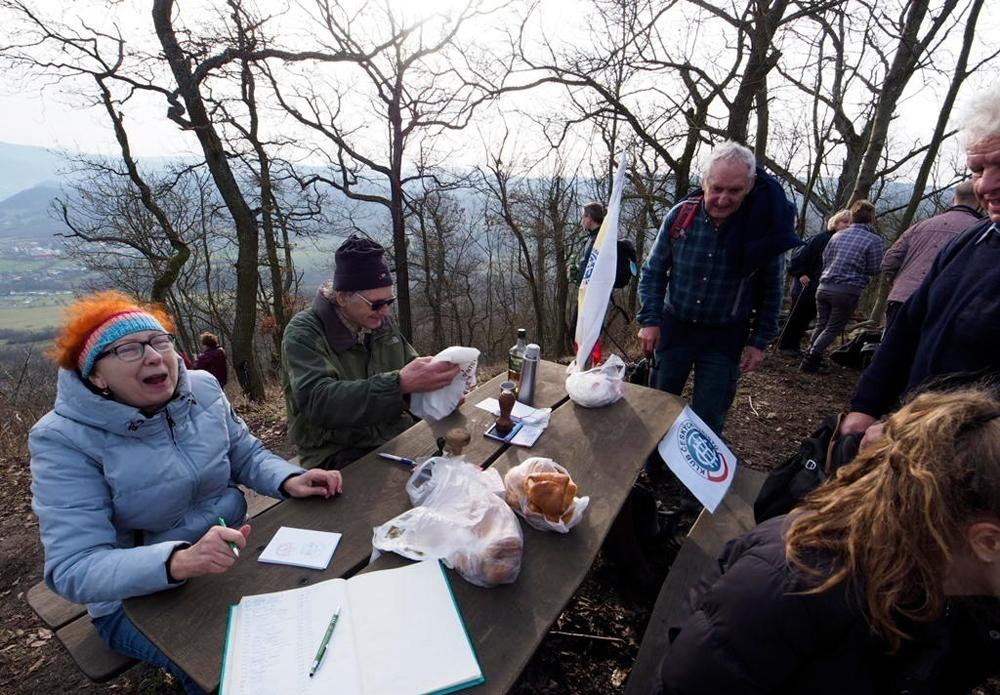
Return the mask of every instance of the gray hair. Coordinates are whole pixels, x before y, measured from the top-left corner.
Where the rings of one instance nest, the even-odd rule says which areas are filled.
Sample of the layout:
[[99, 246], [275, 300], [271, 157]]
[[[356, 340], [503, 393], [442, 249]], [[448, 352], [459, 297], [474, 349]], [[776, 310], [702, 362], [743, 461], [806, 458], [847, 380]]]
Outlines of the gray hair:
[[961, 116], [962, 130], [967, 144], [977, 143], [988, 139], [1000, 137], [1000, 86], [994, 86], [970, 98], [966, 104]]
[[748, 186], [752, 186], [755, 178], [756, 161], [753, 152], [748, 148], [734, 141], [727, 140], [713, 148], [704, 161], [701, 170], [701, 178], [703, 182], [707, 180], [712, 167], [719, 161], [731, 161], [746, 165], [748, 169]]
[[[320, 286], [319, 291], [324, 298], [330, 301], [334, 301], [338, 292], [334, 287], [333, 280], [327, 280]], [[340, 293], [349, 297], [354, 295], [357, 292], [351, 291], [340, 291]]]
[[978, 204], [978, 200], [974, 190], [973, 184], [971, 180], [966, 180], [959, 183], [954, 190], [954, 201], [958, 204], [968, 204], [974, 207]]

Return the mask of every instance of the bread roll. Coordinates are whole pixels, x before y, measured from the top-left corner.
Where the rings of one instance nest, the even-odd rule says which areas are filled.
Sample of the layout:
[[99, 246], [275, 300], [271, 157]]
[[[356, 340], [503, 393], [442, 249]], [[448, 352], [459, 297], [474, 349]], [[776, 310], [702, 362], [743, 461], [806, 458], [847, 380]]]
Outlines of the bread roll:
[[547, 520], [557, 524], [560, 520], [568, 520], [572, 515], [572, 509], [577, 489], [576, 485], [567, 474], [559, 472], [541, 472], [528, 475], [524, 482], [524, 492], [527, 498], [529, 511], [543, 514]]

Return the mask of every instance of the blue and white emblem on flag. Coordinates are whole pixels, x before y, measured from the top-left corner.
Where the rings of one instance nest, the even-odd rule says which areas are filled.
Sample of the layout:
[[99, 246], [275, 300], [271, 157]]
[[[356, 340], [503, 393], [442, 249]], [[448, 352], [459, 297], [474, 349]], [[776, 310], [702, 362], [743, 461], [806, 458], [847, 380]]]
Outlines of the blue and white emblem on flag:
[[736, 458], [718, 436], [686, 405], [658, 446], [658, 452], [671, 470], [710, 512], [714, 512], [730, 487], [736, 468]]

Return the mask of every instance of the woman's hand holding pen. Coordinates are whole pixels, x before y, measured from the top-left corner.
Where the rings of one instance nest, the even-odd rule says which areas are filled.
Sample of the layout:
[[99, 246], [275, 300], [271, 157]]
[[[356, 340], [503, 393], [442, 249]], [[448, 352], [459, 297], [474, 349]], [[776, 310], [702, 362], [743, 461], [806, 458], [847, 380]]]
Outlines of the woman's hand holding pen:
[[236, 562], [237, 556], [229, 543], [233, 543], [241, 550], [246, 544], [246, 540], [251, 531], [251, 526], [247, 524], [238, 529], [227, 528], [219, 525], [214, 525], [192, 546], [174, 552], [169, 563], [169, 573], [173, 579], [179, 581], [200, 575], [225, 572]]

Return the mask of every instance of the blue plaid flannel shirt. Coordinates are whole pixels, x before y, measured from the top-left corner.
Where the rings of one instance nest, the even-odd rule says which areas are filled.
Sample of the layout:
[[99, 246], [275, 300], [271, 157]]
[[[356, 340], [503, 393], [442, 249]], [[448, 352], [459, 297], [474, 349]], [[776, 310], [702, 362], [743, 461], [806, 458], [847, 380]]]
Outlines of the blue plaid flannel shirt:
[[879, 272], [886, 247], [885, 241], [875, 233], [874, 228], [866, 224], [855, 224], [833, 235], [823, 254], [823, 270], [820, 280], [820, 285], [848, 285], [864, 289], [871, 278]]
[[784, 255], [778, 254], [749, 277], [740, 277], [725, 250], [726, 222], [719, 228], [709, 218], [702, 204], [691, 226], [677, 239], [670, 239], [669, 229], [680, 209], [678, 204], [666, 216], [643, 266], [638, 286], [641, 307], [637, 319], [642, 326], [659, 326], [665, 309], [678, 319], [689, 323], [719, 326], [746, 320], [752, 310], [756, 311], [748, 344], [763, 350], [779, 334], [778, 321], [782, 297]]

